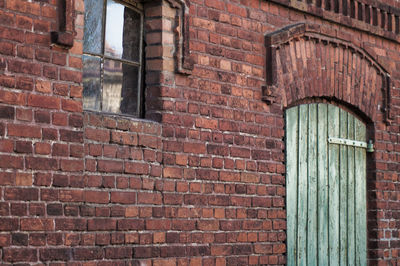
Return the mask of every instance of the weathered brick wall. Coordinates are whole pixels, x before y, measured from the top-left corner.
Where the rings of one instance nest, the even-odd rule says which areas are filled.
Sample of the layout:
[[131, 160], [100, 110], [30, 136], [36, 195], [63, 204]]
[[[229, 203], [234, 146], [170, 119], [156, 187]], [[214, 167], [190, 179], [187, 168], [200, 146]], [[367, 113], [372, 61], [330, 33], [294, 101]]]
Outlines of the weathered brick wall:
[[[351, 27], [340, 25], [264, 0], [192, 0], [188, 2], [190, 50], [194, 66], [192, 72], [174, 71], [173, 60], [177, 60], [174, 41], [175, 8], [170, 0], [161, 5], [150, 3], [145, 6], [146, 24], [146, 97], [147, 119], [136, 119], [82, 111], [81, 64], [84, 0], [75, 0], [75, 39], [72, 49], [51, 45], [50, 31], [58, 31], [56, 0], [0, 0], [0, 260], [5, 264], [19, 263], [31, 264], [44, 263], [76, 265], [90, 264], [119, 265], [142, 263], [148, 265], [234, 265], [284, 264], [286, 251], [285, 172], [283, 103], [278, 97], [269, 104], [263, 101], [267, 61], [264, 35], [298, 22], [306, 22], [323, 26], [329, 36], [346, 38], [369, 53], [391, 76], [391, 125], [385, 124], [385, 113], [377, 105], [375, 118], [362, 113], [363, 107], [345, 106], [367, 119], [376, 151], [369, 159], [368, 186], [368, 218], [369, 256], [371, 263], [397, 264], [400, 257], [400, 143], [400, 45], [397, 41]], [[383, 106], [384, 92], [377, 92], [378, 105]], [[309, 84], [305, 75], [300, 77], [298, 84]], [[326, 96], [322, 91], [313, 96]]]

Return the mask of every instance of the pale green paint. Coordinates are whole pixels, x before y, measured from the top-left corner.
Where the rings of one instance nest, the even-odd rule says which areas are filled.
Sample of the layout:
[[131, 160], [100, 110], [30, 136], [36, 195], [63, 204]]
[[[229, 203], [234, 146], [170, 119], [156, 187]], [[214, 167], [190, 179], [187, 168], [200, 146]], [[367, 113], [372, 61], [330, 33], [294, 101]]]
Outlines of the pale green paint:
[[308, 142], [308, 105], [299, 105], [299, 117], [303, 118], [299, 120], [299, 132], [298, 155], [298, 176], [304, 177], [306, 178], [298, 178], [298, 204], [297, 239], [298, 245], [297, 249], [298, 251], [297, 255], [298, 265], [308, 265], [307, 262], [307, 216], [308, 194], [308, 185], [307, 174], [308, 166], [307, 162], [308, 158], [307, 154], [308, 148], [307, 142]]
[[317, 166], [318, 170], [318, 198], [317, 205], [316, 209], [318, 210], [318, 230], [318, 240], [317, 238], [318, 246], [318, 261], [319, 265], [328, 265], [328, 258], [329, 260], [328, 251], [328, 208], [325, 206], [328, 206], [328, 166], [327, 161], [328, 155], [328, 151], [326, 142], [328, 135], [327, 128], [328, 130], [328, 106], [324, 104], [318, 104], [318, 141], [317, 147], [318, 153], [318, 162]]
[[[297, 178], [293, 178], [289, 179], [286, 179], [287, 195], [286, 200], [292, 204], [287, 204], [287, 212], [292, 214], [287, 217], [287, 245], [292, 247], [287, 254], [287, 261], [288, 265], [297, 265], [296, 257], [297, 259]], [[287, 128], [286, 139], [287, 139], [286, 146], [288, 151], [292, 151], [286, 153], [287, 167], [287, 175], [292, 176], [297, 176], [297, 155], [298, 127], [298, 107], [287, 110], [286, 115], [286, 130]]]
[[308, 193], [307, 228], [307, 247], [308, 265], [317, 265], [317, 241], [311, 241], [318, 238], [317, 223], [317, 209], [315, 203], [317, 200], [317, 177], [318, 173], [317, 171], [318, 167], [317, 154], [317, 110], [317, 105], [313, 104], [314, 105], [308, 105]]
[[[355, 163], [356, 161], [355, 170], [355, 211], [356, 215], [355, 219], [356, 229], [356, 265], [366, 265], [366, 245], [366, 182], [366, 178], [357, 178], [360, 176], [365, 175], [366, 161], [366, 153], [365, 149], [359, 148], [355, 148]], [[356, 140], [365, 140], [365, 126], [359, 121], [355, 119], [355, 136]]]
[[352, 115], [333, 105], [321, 104], [310, 104], [293, 107], [286, 111], [286, 154], [287, 176], [286, 180], [287, 192], [287, 236], [288, 254], [287, 259], [288, 265], [366, 265], [366, 166], [365, 162], [366, 156], [365, 149], [336, 144], [328, 144], [327, 137], [337, 137], [365, 141], [365, 125]]
[[[348, 202], [347, 197], [347, 193], [348, 163], [347, 156], [348, 150], [351, 146], [342, 145], [338, 145], [340, 152], [340, 162], [339, 193], [339, 231], [339, 240], [340, 250], [339, 259], [340, 265], [346, 265], [347, 261], [347, 236], [348, 232], [347, 227], [348, 220], [347, 219], [347, 204]], [[340, 113], [339, 136], [341, 138], [348, 139], [348, 115], [346, 111], [340, 109]]]
[[[328, 224], [329, 232], [329, 261], [330, 265], [339, 265], [339, 214], [339, 177], [340, 179], [339, 170], [339, 145], [334, 145], [329, 145], [328, 148], [329, 152], [328, 153], [328, 186], [329, 190], [328, 195], [328, 206], [329, 220]], [[328, 135], [334, 137], [339, 137], [339, 126], [340, 122], [339, 115], [339, 110], [336, 106], [328, 105]]]
[[[355, 167], [355, 147], [348, 147], [348, 156], [347, 154], [348, 162], [348, 192], [347, 196], [348, 200], [348, 220], [353, 222], [348, 224], [348, 255], [348, 265], [355, 265], [355, 230], [356, 232], [355, 223], [355, 211], [354, 207], [355, 201], [355, 175], [354, 171]], [[348, 133], [349, 139], [355, 139], [354, 130], [354, 116], [348, 116]]]

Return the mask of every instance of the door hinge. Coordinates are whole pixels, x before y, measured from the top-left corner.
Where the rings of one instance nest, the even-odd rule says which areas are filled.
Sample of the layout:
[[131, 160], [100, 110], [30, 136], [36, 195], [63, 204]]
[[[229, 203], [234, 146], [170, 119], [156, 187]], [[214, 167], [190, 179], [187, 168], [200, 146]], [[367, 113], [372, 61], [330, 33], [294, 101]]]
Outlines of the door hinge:
[[330, 137], [328, 139], [328, 143], [333, 144], [345, 145], [350, 146], [358, 147], [367, 149], [368, 148], [368, 144], [365, 142], [353, 140], [340, 138]]

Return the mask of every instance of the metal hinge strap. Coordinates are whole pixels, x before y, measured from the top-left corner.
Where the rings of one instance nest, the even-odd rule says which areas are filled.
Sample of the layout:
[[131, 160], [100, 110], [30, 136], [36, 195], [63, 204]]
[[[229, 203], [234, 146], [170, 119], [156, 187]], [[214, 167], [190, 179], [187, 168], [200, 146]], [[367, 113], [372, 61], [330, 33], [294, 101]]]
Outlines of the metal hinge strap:
[[368, 146], [369, 145], [365, 142], [353, 140], [340, 138], [330, 137], [328, 139], [328, 143], [335, 144], [351, 146], [357, 147], [364, 148], [366, 149]]

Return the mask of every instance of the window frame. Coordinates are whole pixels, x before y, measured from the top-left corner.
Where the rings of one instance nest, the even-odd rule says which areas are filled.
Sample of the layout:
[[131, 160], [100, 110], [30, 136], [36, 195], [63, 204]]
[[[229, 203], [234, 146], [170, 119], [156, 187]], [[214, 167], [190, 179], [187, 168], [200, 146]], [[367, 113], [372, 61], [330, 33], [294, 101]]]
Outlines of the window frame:
[[[134, 61], [121, 58], [114, 57], [107, 55], [105, 50], [106, 34], [107, 10], [107, 4], [109, 0], [101, 0], [103, 3], [103, 8], [101, 26], [101, 37], [102, 41], [101, 46], [101, 53], [99, 54], [85, 51], [83, 44], [82, 56], [87, 56], [100, 59], [100, 74], [99, 78], [100, 82], [100, 105], [99, 109], [89, 108], [84, 107], [84, 111], [88, 111], [105, 114], [141, 118], [144, 113], [144, 102], [143, 98], [144, 90], [144, 23], [144, 8], [142, 4], [137, 2], [134, 0], [111, 0], [116, 3], [120, 4], [137, 12], [140, 16], [140, 31], [139, 54], [139, 62]], [[133, 114], [118, 112], [103, 111], [103, 101], [104, 93], [103, 89], [104, 83], [104, 68], [105, 60], [110, 60], [124, 64], [138, 67], [137, 101], [136, 113]], [[83, 36], [83, 41], [85, 37]]]

